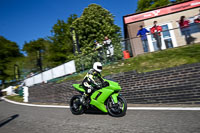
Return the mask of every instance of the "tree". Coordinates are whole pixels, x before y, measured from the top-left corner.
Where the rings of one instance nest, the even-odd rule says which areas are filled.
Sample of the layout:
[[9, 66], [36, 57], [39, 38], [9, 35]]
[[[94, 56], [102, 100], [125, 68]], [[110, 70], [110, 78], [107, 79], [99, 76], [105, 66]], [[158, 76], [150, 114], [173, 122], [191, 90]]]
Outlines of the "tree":
[[120, 27], [114, 24], [114, 16], [107, 10], [103, 8], [99, 5], [95, 4], [92, 4], [85, 8], [80, 18], [76, 19], [73, 23], [72, 26], [75, 30], [78, 36], [79, 42], [81, 49], [82, 53], [90, 53], [93, 47], [94, 41], [95, 40], [99, 41], [97, 42], [101, 42], [103, 41], [105, 36], [109, 36], [112, 40], [120, 39], [121, 35]]
[[70, 16], [67, 20], [67, 22], [66, 22], [63, 20], [58, 20], [56, 24], [53, 27], [51, 31], [53, 34], [53, 36], [49, 38], [51, 39], [53, 44], [50, 49], [51, 53], [50, 59], [54, 64], [56, 66], [71, 60], [73, 57], [73, 45], [72, 38], [70, 30], [70, 27], [73, 22], [73, 21], [77, 19], [77, 15], [75, 14], [71, 15]]
[[181, 2], [186, 1], [188, 0], [174, 0], [177, 2]]
[[14, 42], [8, 40], [2, 36], [0, 36], [0, 80], [2, 80], [2, 83], [3, 85], [6, 80], [13, 80], [14, 78], [14, 64], [16, 63], [16, 59], [23, 56], [22, 55], [20, 52], [18, 45]]
[[163, 6], [170, 4], [170, 0], [139, 0], [137, 4], [137, 7], [136, 12], [146, 11], [149, 10], [157, 8]]
[[139, 0], [137, 4], [137, 7], [136, 12], [146, 11], [149, 10], [164, 6], [169, 5], [167, 4], [173, 3], [186, 1], [188, 0]]
[[25, 42], [23, 49], [27, 54], [27, 55], [24, 60], [25, 61], [24, 68], [25, 69], [30, 71], [37, 72], [41, 71], [46, 68], [52, 67], [52, 63], [49, 61], [50, 55], [50, 48], [52, 45], [52, 43], [48, 40], [42, 39], [44, 38], [39, 38], [39, 39], [28, 42]]
[[[94, 40], [96, 40], [100, 43], [102, 44], [105, 36], [107, 36], [111, 39], [115, 50], [114, 54], [114, 59], [121, 59], [122, 55], [121, 47], [120, 43], [121, 35], [121, 28], [114, 24], [114, 16], [107, 10], [96, 4], [92, 4], [85, 8], [81, 16], [73, 22], [72, 27], [76, 31], [78, 38], [81, 51], [81, 55], [80, 53], [76, 58], [75, 62], [77, 71], [81, 69], [83, 70], [91, 68], [92, 64], [96, 61], [99, 61], [97, 57], [98, 52], [94, 52]], [[105, 58], [105, 53], [104, 55], [104, 60]]]

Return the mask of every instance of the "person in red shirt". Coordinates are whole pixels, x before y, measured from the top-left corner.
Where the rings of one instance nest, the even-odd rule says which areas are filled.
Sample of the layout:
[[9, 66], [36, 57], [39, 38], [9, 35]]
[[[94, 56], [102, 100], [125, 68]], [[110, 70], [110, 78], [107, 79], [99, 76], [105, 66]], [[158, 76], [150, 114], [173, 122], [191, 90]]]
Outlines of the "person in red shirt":
[[157, 21], [154, 21], [154, 25], [150, 30], [153, 35], [154, 39], [155, 38], [157, 46], [159, 50], [163, 50], [160, 48], [162, 47], [161, 38], [162, 27], [157, 25]]
[[186, 19], [185, 20], [185, 16], [181, 16], [179, 21], [179, 25], [182, 33], [185, 37], [185, 39], [188, 45], [189, 43], [190, 45], [190, 40], [191, 36], [190, 31], [190, 23], [189, 25], [190, 21]]

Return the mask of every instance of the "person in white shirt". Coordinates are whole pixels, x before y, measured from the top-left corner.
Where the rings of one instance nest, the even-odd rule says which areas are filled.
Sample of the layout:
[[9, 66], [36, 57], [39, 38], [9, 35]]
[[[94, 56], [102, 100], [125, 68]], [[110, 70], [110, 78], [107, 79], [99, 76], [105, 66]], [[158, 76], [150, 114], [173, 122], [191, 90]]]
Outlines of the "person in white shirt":
[[105, 36], [105, 38], [103, 42], [104, 46], [105, 45], [107, 52], [107, 57], [113, 58], [112, 57], [114, 54], [114, 47], [113, 47], [111, 39], [108, 38], [108, 36]]
[[99, 51], [98, 52], [98, 56], [100, 59], [100, 61], [103, 61], [104, 57], [103, 59], [103, 45], [102, 45], [97, 41], [96, 40], [94, 41], [95, 45], [95, 50]]

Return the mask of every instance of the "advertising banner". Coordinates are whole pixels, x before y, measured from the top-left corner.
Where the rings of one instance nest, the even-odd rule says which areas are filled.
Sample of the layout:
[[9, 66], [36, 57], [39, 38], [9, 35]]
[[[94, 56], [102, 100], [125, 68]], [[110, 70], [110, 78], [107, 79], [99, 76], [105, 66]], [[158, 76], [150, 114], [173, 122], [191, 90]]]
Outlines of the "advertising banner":
[[73, 61], [71, 61], [67, 63], [64, 64], [66, 74], [71, 74], [75, 72], [76, 72], [75, 63], [74, 59]]
[[55, 78], [60, 77], [65, 75], [65, 73], [64, 66], [62, 65], [59, 66], [52, 69], [53, 73], [53, 78]]
[[49, 81], [47, 80], [53, 79], [52, 70], [48, 70], [48, 71], [43, 72], [43, 80], [45, 81]]
[[200, 5], [200, 0], [194, 0], [186, 2], [171, 6], [155, 10], [143, 13], [133, 15], [125, 17], [124, 18], [124, 23], [126, 24], [142, 20], [151, 18], [159, 16], [168, 14], [176, 12], [181, 11], [192, 8], [197, 7], [199, 7]]
[[42, 78], [42, 74], [38, 74], [33, 77], [34, 79], [34, 84], [42, 83], [43, 82]]
[[44, 82], [44, 83], [49, 80], [60, 77], [76, 72], [75, 61], [73, 60], [71, 61], [61, 65], [49, 70], [44, 72], [31, 77], [26, 79], [25, 82], [26, 86], [32, 86], [32, 85]]

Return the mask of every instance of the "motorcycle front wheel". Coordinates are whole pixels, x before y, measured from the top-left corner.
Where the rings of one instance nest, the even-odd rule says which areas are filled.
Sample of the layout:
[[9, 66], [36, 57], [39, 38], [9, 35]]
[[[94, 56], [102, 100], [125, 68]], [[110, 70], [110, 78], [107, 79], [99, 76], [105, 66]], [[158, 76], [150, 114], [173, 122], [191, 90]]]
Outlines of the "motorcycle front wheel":
[[72, 97], [70, 101], [70, 109], [72, 113], [72, 114], [77, 115], [83, 114], [84, 112], [84, 107], [81, 101], [81, 95], [76, 95]]
[[114, 117], [121, 117], [125, 115], [126, 113], [127, 107], [127, 103], [125, 99], [121, 96], [118, 96], [117, 99], [118, 99], [118, 103], [113, 103], [112, 97], [109, 98], [107, 102], [107, 109], [109, 114]]

